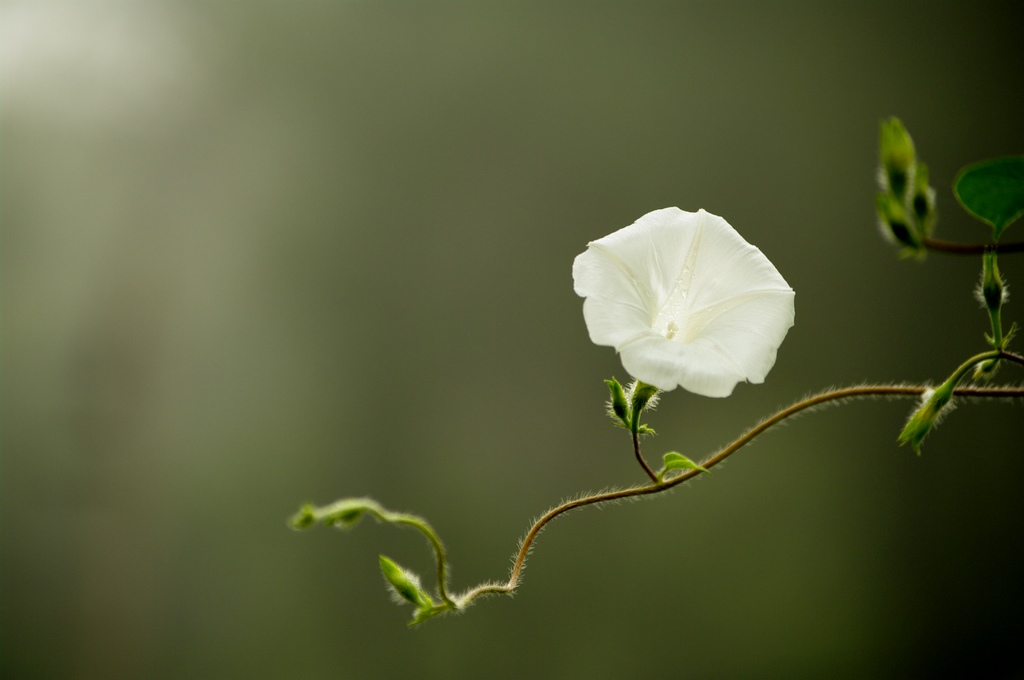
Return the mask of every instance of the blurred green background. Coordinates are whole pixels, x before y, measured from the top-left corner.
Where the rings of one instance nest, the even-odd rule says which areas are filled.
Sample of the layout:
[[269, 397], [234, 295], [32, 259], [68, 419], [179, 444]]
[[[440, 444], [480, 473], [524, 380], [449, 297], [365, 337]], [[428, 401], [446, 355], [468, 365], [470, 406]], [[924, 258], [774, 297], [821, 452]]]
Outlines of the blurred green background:
[[[643, 481], [626, 437], [603, 416], [604, 377], [626, 377], [612, 349], [590, 345], [570, 276], [571, 261], [588, 243], [659, 207], [704, 208], [725, 217], [772, 260], [797, 292], [797, 318], [768, 381], [720, 401], [672, 392], [649, 420], [660, 435], [647, 446], [651, 459], [672, 448], [700, 458], [778, 407], [826, 386], [885, 380], [936, 381], [982, 345], [987, 319], [971, 295], [981, 262], [932, 254], [924, 263], [900, 261], [876, 228], [873, 205], [877, 122], [890, 114], [904, 119], [939, 190], [939, 237], [983, 241], [987, 230], [957, 208], [948, 186], [967, 162], [1024, 150], [1023, 3], [802, 3], [0, 2], [0, 124], [2, 260], [1, 672], [4, 678], [231, 678], [1016, 677], [1022, 673], [1024, 417], [1020, 404], [963, 404], [928, 441], [920, 459], [894, 443], [909, 402], [862, 402], [804, 417], [741, 452], [717, 473], [661, 499], [568, 515], [542, 534], [516, 598], [484, 601], [467, 613], [407, 631], [408, 610], [390, 605], [376, 566], [378, 552], [429, 575], [432, 555], [419, 535], [367, 522], [351, 533], [288, 531], [284, 521], [303, 502], [370, 494], [388, 507], [426, 515], [449, 546], [456, 590], [505, 576], [518, 539], [541, 510], [577, 492]], [[1000, 261], [1011, 286], [1024, 286], [1020, 257]], [[1024, 322], [1020, 300], [1012, 298], [1007, 317]]]

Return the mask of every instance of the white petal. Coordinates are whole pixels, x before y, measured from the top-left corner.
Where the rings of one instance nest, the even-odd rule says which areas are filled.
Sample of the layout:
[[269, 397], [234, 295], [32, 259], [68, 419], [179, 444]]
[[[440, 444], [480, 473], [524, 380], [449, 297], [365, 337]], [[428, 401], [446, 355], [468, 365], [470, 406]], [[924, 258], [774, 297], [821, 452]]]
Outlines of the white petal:
[[739, 381], [762, 382], [775, 362], [777, 350], [793, 322], [793, 291], [761, 251], [745, 241], [725, 220], [702, 210], [694, 214], [671, 208], [648, 213], [632, 225], [596, 241], [573, 262], [574, 290], [584, 298], [584, 315], [593, 343], [615, 346], [622, 356], [623, 365], [635, 377], [665, 390], [681, 386], [696, 393], [711, 396], [728, 396]]
[[711, 397], [725, 397], [731, 394], [736, 384], [745, 378], [738, 367], [734, 366], [727, 355], [707, 341], [685, 344], [669, 340], [661, 336], [652, 333], [624, 347], [621, 351], [622, 364], [633, 377], [664, 390], [671, 390], [679, 386], [693, 393]]
[[599, 252], [612, 261], [632, 280], [636, 289], [659, 306], [663, 303], [680, 276], [687, 263], [693, 240], [698, 232], [699, 214], [684, 212], [675, 207], [649, 212], [634, 223], [590, 244], [589, 250]]
[[700, 338], [714, 344], [742, 373], [745, 379], [753, 383], [762, 383], [775, 362], [777, 350], [794, 322], [794, 292], [790, 291], [770, 291], [751, 296], [744, 302], [715, 317], [703, 329]]
[[626, 302], [615, 302], [600, 298], [590, 297], [584, 301], [584, 317], [591, 340], [594, 344], [616, 347], [617, 348], [641, 335], [651, 332], [650, 315], [647, 310]]
[[753, 291], [772, 290], [792, 291], [790, 287], [761, 251], [744, 240], [724, 219], [701, 210], [699, 214], [699, 245], [693, 258], [694, 268], [691, 279], [691, 291], [689, 308], [692, 312]]

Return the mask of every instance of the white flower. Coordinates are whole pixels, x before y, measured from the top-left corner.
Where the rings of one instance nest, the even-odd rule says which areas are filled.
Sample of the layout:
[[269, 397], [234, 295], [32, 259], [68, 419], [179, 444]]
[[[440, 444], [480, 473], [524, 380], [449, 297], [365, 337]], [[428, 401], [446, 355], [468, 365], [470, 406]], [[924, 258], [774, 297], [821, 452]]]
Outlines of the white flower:
[[620, 353], [623, 366], [635, 378], [666, 391], [679, 386], [697, 394], [714, 397], [728, 396], [740, 380], [761, 384], [775, 362], [777, 350], [794, 321], [794, 292], [767, 258], [755, 247], [746, 242], [724, 219], [701, 210], [693, 214], [673, 207], [650, 212], [629, 226], [593, 242], [573, 261], [574, 292], [585, 298], [583, 311], [590, 337], [595, 344], [613, 346]]

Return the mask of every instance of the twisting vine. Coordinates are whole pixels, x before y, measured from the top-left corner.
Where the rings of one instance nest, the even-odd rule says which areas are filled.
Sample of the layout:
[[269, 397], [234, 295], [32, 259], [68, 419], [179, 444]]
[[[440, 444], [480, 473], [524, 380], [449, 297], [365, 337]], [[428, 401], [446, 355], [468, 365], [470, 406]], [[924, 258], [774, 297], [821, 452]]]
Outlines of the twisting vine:
[[881, 122], [879, 184], [876, 206], [883, 233], [901, 248], [901, 255], [922, 258], [928, 250], [955, 255], [982, 255], [982, 276], [975, 293], [990, 320], [991, 334], [984, 334], [989, 349], [964, 360], [939, 386], [886, 384], [837, 388], [806, 397], [768, 417], [698, 463], [675, 451], [664, 454], [661, 468], [656, 472], [641, 453], [641, 439], [655, 431], [640, 421], [644, 412], [656, 404], [660, 391], [681, 387], [706, 396], [725, 397], [739, 381], [761, 382], [774, 363], [776, 350], [793, 322], [793, 292], [763, 254], [745, 241], [721, 218], [705, 212], [687, 213], [674, 208], [649, 213], [633, 225], [591, 244], [572, 266], [576, 292], [585, 298], [584, 314], [593, 342], [615, 346], [627, 370], [638, 378], [625, 387], [613, 378], [605, 381], [609, 389], [608, 416], [631, 435], [633, 453], [647, 480], [644, 484], [580, 497], [552, 507], [533, 522], [519, 544], [507, 581], [483, 583], [455, 596], [448, 588], [448, 555], [436, 531], [422, 517], [390, 511], [370, 498], [348, 498], [322, 507], [306, 504], [289, 522], [294, 529], [306, 529], [318, 523], [346, 530], [368, 515], [380, 522], [411, 527], [424, 535], [435, 553], [436, 583], [433, 596], [425, 590], [417, 576], [381, 554], [380, 568], [396, 600], [415, 605], [411, 627], [440, 614], [462, 611], [480, 597], [514, 594], [537, 537], [549, 523], [571, 510], [634, 498], [653, 497], [710, 470], [776, 425], [813, 407], [865, 398], [920, 398], [897, 440], [920, 454], [922, 443], [957, 398], [1006, 399], [1024, 398], [1024, 385], [993, 387], [965, 383], [990, 380], [1002, 363], [1024, 366], [1024, 357], [1007, 349], [1017, 325], [1004, 329], [1001, 312], [1008, 296], [996, 255], [1024, 252], [1024, 243], [998, 243], [1003, 230], [1024, 213], [1024, 156], [995, 159], [964, 168], [955, 180], [954, 194], [967, 211], [993, 228], [990, 243], [963, 244], [935, 239], [935, 190], [929, 185], [927, 166], [917, 161], [914, 144], [900, 120], [892, 118]]

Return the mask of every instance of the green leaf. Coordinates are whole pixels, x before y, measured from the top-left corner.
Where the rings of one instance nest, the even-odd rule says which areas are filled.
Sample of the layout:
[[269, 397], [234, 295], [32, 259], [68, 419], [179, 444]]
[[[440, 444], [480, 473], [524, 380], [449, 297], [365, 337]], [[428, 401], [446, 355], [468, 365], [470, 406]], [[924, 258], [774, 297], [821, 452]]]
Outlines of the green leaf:
[[698, 470], [709, 474], [713, 474], [708, 469], [697, 464], [687, 457], [677, 452], [670, 452], [663, 455], [663, 468], [657, 475], [658, 480], [661, 481], [666, 473], [672, 470], [678, 470], [682, 469], [691, 470]]
[[954, 183], [954, 191], [957, 198], [967, 211], [993, 227], [993, 238], [997, 241], [1005, 228], [1024, 213], [1024, 156], [1010, 156], [985, 161], [965, 167], [959, 173]]

